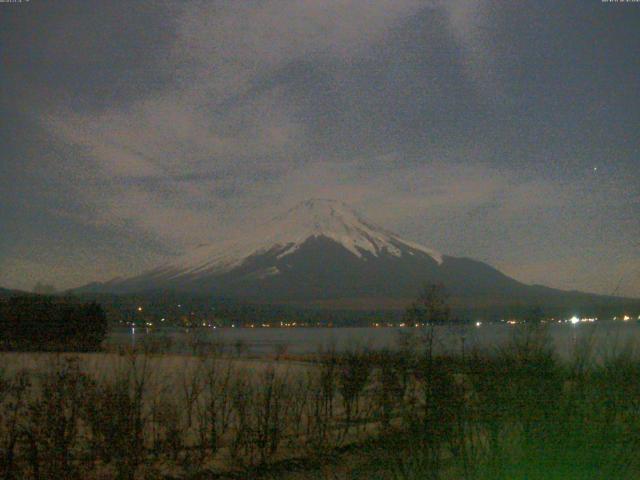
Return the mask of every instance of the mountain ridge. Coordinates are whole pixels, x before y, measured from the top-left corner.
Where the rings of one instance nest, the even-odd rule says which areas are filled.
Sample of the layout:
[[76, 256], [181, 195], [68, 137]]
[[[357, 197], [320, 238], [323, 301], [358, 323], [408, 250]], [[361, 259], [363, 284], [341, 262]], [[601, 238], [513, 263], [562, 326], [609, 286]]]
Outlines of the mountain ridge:
[[457, 303], [473, 302], [504, 304], [516, 304], [553, 302], [603, 304], [616, 298], [526, 284], [510, 277], [488, 264], [466, 257], [454, 257], [405, 239], [369, 221], [342, 202], [326, 199], [311, 199], [300, 203], [257, 228], [251, 236], [197, 247], [174, 260], [142, 274], [80, 288], [79, 292], [116, 293], [133, 293], [171, 291], [242, 299], [257, 302], [308, 304], [345, 302], [349, 299], [371, 299], [369, 306], [405, 301], [415, 297], [423, 284], [442, 283]]

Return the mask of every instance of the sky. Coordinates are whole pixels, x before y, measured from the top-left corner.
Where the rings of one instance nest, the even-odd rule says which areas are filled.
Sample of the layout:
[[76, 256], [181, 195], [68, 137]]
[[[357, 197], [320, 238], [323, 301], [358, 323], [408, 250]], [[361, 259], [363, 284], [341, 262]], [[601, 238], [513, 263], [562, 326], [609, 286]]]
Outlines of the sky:
[[26, 0], [20, 3], [0, 3], [0, 286], [30, 290], [39, 281], [63, 288], [139, 273], [168, 260], [193, 245], [230, 238], [312, 196], [345, 201], [373, 221], [405, 237], [449, 255], [466, 256], [485, 261], [519, 280], [563, 288], [640, 297], [640, 3], [611, 3], [598, 0], [553, 1], [431, 0], [342, 0], [184, 1]]

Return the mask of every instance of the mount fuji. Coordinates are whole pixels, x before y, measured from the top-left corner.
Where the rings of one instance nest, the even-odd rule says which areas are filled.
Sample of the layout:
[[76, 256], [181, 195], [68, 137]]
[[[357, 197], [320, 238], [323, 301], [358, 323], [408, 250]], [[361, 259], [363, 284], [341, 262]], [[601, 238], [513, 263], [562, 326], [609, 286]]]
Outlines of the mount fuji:
[[262, 302], [349, 309], [402, 308], [414, 297], [425, 283], [441, 283], [447, 288], [454, 306], [486, 307], [512, 305], [535, 305], [556, 306], [579, 303], [594, 305], [608, 304], [613, 298], [577, 292], [569, 292], [536, 285], [527, 285], [507, 276], [489, 265], [469, 258], [452, 257], [407, 240], [368, 221], [340, 200], [312, 199], [301, 203], [257, 228], [242, 240], [221, 242], [199, 246], [170, 262], [138, 276], [115, 279], [105, 283], [94, 283], [81, 288], [79, 292], [126, 294], [177, 292]]

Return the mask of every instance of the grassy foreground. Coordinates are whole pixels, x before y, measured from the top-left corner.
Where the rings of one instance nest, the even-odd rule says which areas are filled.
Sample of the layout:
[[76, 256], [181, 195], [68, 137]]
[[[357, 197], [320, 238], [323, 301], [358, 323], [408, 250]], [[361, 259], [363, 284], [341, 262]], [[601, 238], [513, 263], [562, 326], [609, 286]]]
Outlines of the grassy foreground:
[[225, 356], [215, 347], [200, 349], [199, 355], [178, 357], [147, 350], [95, 355], [3, 354], [0, 361], [0, 479], [205, 479], [209, 478], [374, 479], [640, 479], [637, 450], [640, 445], [640, 360], [631, 348], [596, 358], [586, 343], [577, 347], [570, 362], [558, 361], [543, 324], [519, 327], [508, 346], [494, 352], [447, 356], [433, 354], [434, 334], [428, 327], [400, 339], [397, 349], [385, 351], [354, 350], [341, 354], [328, 349], [305, 362], [253, 361]]

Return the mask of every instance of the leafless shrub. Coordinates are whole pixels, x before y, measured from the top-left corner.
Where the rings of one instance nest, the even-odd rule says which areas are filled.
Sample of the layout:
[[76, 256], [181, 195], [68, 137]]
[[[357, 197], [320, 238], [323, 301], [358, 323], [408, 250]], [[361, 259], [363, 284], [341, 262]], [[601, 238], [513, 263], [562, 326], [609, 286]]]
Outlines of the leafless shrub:
[[403, 357], [389, 350], [382, 350], [375, 355], [375, 363], [377, 367], [377, 375], [375, 386], [374, 400], [381, 420], [383, 429], [389, 429], [392, 417], [396, 409], [403, 404], [406, 387], [408, 382], [407, 377], [407, 370], [404, 368], [405, 364]]
[[18, 468], [16, 464], [17, 448], [18, 441], [21, 435], [21, 421], [26, 416], [28, 399], [31, 389], [31, 383], [28, 372], [22, 371], [10, 377], [3, 372], [0, 376], [0, 473], [3, 479], [11, 480], [18, 477]]
[[195, 410], [196, 427], [200, 457], [200, 462], [204, 461], [208, 453], [215, 455], [219, 447], [221, 437], [228, 431], [232, 413], [232, 388], [235, 384], [231, 381], [235, 376], [235, 371], [231, 362], [222, 360], [214, 355], [203, 359], [201, 378], [203, 382], [201, 394]]
[[290, 378], [290, 386], [289, 401], [287, 407], [289, 422], [289, 447], [299, 447], [302, 435], [304, 435], [304, 422], [307, 409], [311, 394], [311, 384], [309, 376], [300, 374]]
[[182, 373], [179, 380], [180, 396], [186, 417], [187, 429], [192, 427], [194, 410], [204, 387], [202, 375], [203, 363], [200, 359], [193, 363], [192, 358], [186, 357], [182, 363]]
[[288, 418], [287, 408], [289, 404], [289, 392], [287, 376], [277, 373], [274, 367], [269, 367], [258, 374], [258, 378], [254, 381], [247, 380], [245, 376], [241, 375], [231, 384], [232, 395], [231, 399], [232, 413], [230, 454], [234, 463], [245, 467], [254, 467], [258, 465], [267, 463], [276, 453], [282, 441], [287, 428]]
[[287, 409], [289, 402], [289, 390], [287, 375], [278, 374], [272, 365], [261, 374], [257, 384], [256, 393], [256, 402], [254, 410], [254, 419], [256, 435], [256, 441], [261, 463], [266, 463], [276, 452], [279, 446], [286, 428], [287, 418]]
[[437, 358], [428, 355], [421, 359], [417, 367], [416, 376], [421, 392], [421, 397], [411, 413], [413, 421], [410, 425], [410, 431], [424, 451], [426, 460], [435, 473], [440, 469], [442, 458], [442, 445], [450, 432], [452, 411], [448, 408], [448, 403], [454, 396], [454, 385], [451, 373], [444, 363], [438, 362]]
[[29, 453], [28, 458], [34, 478], [79, 478], [81, 473], [79, 462], [81, 445], [80, 432], [80, 421], [82, 410], [85, 405], [86, 393], [89, 386], [89, 380], [80, 370], [77, 357], [66, 358], [56, 357], [49, 369], [40, 376], [40, 393], [31, 400], [23, 431]]
[[254, 388], [246, 375], [239, 374], [234, 380], [231, 385], [231, 401], [232, 411], [231, 438], [229, 447], [229, 451], [231, 459], [235, 464], [248, 465], [253, 465], [256, 461], [256, 446], [253, 438], [254, 434], [251, 416], [252, 403], [254, 395]]
[[150, 376], [148, 356], [129, 355], [126, 367], [116, 372], [114, 379], [105, 379], [95, 384], [88, 394], [88, 399], [84, 413], [85, 419], [89, 432], [89, 439], [92, 451], [96, 457], [106, 463], [113, 462], [117, 472], [118, 479], [129, 480], [134, 478], [137, 470], [146, 457], [145, 431], [149, 424], [149, 419], [145, 409], [145, 404]]
[[308, 380], [309, 394], [305, 412], [306, 424], [306, 447], [310, 453], [315, 454], [326, 452], [333, 447], [332, 434], [331, 430], [334, 419], [334, 404], [337, 388], [338, 360], [334, 347], [324, 352], [320, 352], [315, 368], [308, 373]]
[[338, 365], [338, 373], [337, 377], [338, 389], [343, 403], [344, 413], [344, 426], [343, 437], [347, 433], [350, 427], [359, 420], [360, 406], [360, 398], [363, 393], [369, 379], [372, 368], [371, 355], [365, 350], [350, 350], [340, 357]]
[[152, 451], [157, 456], [165, 455], [174, 462], [178, 462], [180, 455], [184, 449], [184, 431], [181, 420], [181, 415], [177, 403], [171, 398], [164, 396], [158, 399], [154, 399], [151, 411], [151, 428], [153, 433], [152, 444]]

